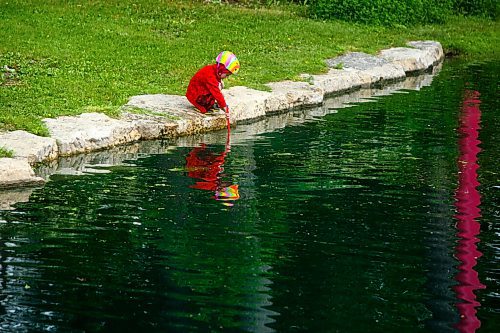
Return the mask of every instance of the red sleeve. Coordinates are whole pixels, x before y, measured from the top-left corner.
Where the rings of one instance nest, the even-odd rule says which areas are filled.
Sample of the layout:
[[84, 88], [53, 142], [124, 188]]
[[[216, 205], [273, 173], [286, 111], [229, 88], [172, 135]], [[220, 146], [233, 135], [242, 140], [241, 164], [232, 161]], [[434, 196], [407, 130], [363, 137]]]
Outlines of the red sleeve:
[[219, 88], [219, 83], [217, 79], [210, 77], [207, 81], [207, 87], [210, 92], [214, 97], [218, 103], [219, 107], [224, 108], [227, 106], [225, 99]]

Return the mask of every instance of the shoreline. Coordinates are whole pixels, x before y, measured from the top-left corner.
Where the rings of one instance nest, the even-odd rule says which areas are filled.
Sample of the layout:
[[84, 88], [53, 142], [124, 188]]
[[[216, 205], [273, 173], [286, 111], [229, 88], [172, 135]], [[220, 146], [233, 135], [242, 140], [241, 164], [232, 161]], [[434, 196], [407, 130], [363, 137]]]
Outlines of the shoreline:
[[[85, 113], [78, 116], [65, 116], [43, 120], [49, 131], [51, 137], [40, 137], [24, 131], [16, 131], [0, 133], [0, 146], [15, 153], [13, 158], [0, 158], [0, 190], [43, 185], [51, 173], [46, 173], [44, 177], [37, 176], [33, 168], [38, 165], [45, 164], [63, 157], [104, 150], [140, 141], [167, 138], [174, 138], [215, 131], [226, 127], [225, 115], [204, 115], [195, 110], [184, 96], [156, 94], [133, 96], [121, 109], [121, 115], [118, 120], [99, 113]], [[309, 108], [323, 104], [326, 97], [337, 99], [354, 91], [361, 90], [404, 80], [408, 77], [430, 70], [445, 58], [440, 42], [430, 41], [408, 42], [408, 47], [399, 47], [382, 50], [375, 56], [357, 52], [326, 60], [329, 69], [328, 73], [316, 75], [302, 74], [303, 81], [281, 81], [267, 84], [271, 91], [260, 91], [241, 86], [232, 87], [222, 91], [231, 111], [230, 118], [232, 124], [250, 123], [278, 114], [285, 113], [302, 108]]]

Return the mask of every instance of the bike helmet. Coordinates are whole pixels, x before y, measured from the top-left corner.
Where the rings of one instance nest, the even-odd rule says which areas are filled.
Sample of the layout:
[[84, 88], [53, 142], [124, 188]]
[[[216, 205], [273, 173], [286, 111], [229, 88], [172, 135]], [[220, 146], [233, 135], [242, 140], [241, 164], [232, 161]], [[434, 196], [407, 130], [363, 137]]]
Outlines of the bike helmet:
[[239, 71], [240, 65], [240, 63], [235, 54], [229, 51], [223, 51], [217, 56], [216, 61], [219, 64], [221, 64], [225, 66], [225, 68], [233, 74], [235, 74]]

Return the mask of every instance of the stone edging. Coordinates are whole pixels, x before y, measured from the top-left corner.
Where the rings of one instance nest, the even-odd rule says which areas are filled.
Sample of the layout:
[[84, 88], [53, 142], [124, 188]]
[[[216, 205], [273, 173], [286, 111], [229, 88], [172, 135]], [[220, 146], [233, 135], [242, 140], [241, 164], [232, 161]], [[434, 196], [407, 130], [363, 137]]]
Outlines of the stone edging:
[[[203, 115], [195, 110], [184, 96], [159, 94], [134, 96], [122, 108], [122, 116], [117, 120], [100, 113], [87, 113], [76, 116], [67, 116], [43, 120], [49, 130], [50, 137], [41, 137], [22, 131], [0, 133], [0, 146], [14, 152], [14, 158], [0, 158], [0, 188], [39, 185], [45, 182], [44, 178], [37, 177], [31, 167], [35, 164], [52, 160], [60, 157], [104, 149], [140, 140], [148, 140], [169, 137], [176, 137], [217, 130], [226, 127], [225, 116], [221, 114], [209, 116]], [[322, 104], [326, 95], [338, 94], [379, 84], [405, 79], [407, 75], [428, 70], [444, 59], [443, 49], [439, 42], [429, 41], [408, 42], [408, 47], [400, 47], [383, 50], [376, 56], [355, 52], [326, 61], [330, 69], [327, 74], [315, 75], [303, 74], [304, 82], [286, 81], [267, 84], [271, 91], [260, 91], [238, 86], [222, 91], [231, 109], [231, 123], [250, 122], [277, 113], [300, 107], [309, 107]]]

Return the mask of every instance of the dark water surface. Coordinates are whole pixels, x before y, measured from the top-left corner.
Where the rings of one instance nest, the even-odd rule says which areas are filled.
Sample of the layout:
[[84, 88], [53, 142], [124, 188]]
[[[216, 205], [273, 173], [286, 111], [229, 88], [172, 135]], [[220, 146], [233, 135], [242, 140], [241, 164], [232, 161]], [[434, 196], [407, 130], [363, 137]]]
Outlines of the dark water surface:
[[210, 141], [187, 143], [161, 143], [165, 149], [159, 154], [147, 154], [116, 166], [97, 166], [97, 172], [78, 175], [53, 175], [45, 187], [34, 190], [28, 202], [14, 204], [15, 210], [0, 211], [0, 332], [393, 332], [458, 331], [500, 332], [500, 194], [499, 67], [498, 63], [466, 64], [447, 62], [429, 86], [385, 96], [286, 127], [250, 136], [259, 124], [235, 127], [228, 149], [224, 131]]

